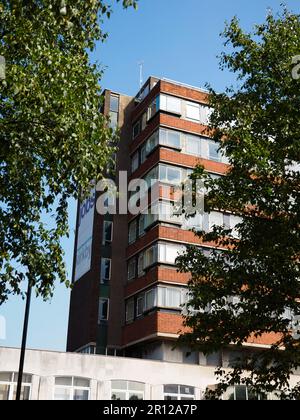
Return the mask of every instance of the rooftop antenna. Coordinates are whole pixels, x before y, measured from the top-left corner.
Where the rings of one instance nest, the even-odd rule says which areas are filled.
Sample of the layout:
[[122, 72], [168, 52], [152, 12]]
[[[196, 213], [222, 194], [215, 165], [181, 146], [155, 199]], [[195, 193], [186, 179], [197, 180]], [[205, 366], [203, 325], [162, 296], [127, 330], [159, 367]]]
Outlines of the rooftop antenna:
[[140, 82], [139, 80], [140, 85], [140, 89], [142, 88], [143, 84], [143, 71], [144, 61], [141, 61], [137, 64], [139, 64], [140, 76]]

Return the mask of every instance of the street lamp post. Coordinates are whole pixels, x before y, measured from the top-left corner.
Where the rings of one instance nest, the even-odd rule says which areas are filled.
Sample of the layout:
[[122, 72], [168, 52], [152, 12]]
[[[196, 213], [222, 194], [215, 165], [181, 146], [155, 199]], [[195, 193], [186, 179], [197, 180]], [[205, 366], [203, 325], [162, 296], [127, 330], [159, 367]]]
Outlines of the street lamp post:
[[24, 321], [21, 350], [19, 366], [18, 377], [16, 396], [16, 400], [20, 400], [21, 394], [22, 381], [24, 365], [26, 346], [27, 338], [28, 324], [30, 308], [31, 298], [31, 294], [32, 288], [30, 284], [30, 281], [28, 279], [28, 285], [26, 297], [26, 303]]

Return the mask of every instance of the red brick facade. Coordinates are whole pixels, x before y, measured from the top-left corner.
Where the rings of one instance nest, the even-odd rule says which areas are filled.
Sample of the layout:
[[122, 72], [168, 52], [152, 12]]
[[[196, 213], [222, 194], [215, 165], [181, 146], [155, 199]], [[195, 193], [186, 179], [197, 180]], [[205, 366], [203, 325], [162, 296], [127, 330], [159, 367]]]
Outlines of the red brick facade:
[[[147, 271], [143, 277], [136, 278], [131, 282], [127, 283], [127, 261], [151, 245], [161, 241], [184, 244], [192, 244], [213, 247], [214, 243], [203, 243], [194, 233], [172, 225], [166, 226], [159, 224], [153, 227], [133, 243], [128, 246], [128, 224], [136, 215], [114, 216], [114, 235], [109, 256], [104, 258], [112, 258], [112, 266], [109, 290], [109, 319], [104, 322], [107, 332], [107, 347], [121, 349], [148, 340], [163, 340], [173, 339], [182, 329], [182, 316], [174, 310], [164, 311], [155, 310], [125, 326], [125, 301], [140, 292], [160, 283], [182, 286], [187, 285], [190, 275], [177, 272], [177, 268], [158, 263]], [[150, 78], [153, 88], [139, 104], [134, 98], [120, 96], [119, 123], [121, 130], [120, 148], [117, 158], [117, 169], [130, 171], [130, 158], [157, 129], [161, 127], [201, 136], [210, 137], [212, 133], [204, 125], [161, 111], [148, 121], [144, 130], [132, 139], [132, 127], [141, 117], [158, 94], [163, 93], [201, 104], [208, 104], [209, 98], [207, 92], [163, 80]], [[98, 317], [99, 289], [104, 287], [99, 285], [101, 253], [103, 217], [95, 214], [92, 266], [91, 270], [74, 285], [71, 302], [68, 341], [68, 351], [73, 351], [90, 342], [97, 342], [99, 333]], [[128, 179], [130, 180], [143, 177], [154, 167], [161, 163], [184, 168], [191, 169], [201, 164], [207, 172], [223, 175], [227, 173], [230, 167], [226, 164], [199, 158], [164, 146], [158, 146]], [[158, 198], [177, 199], [174, 187], [160, 185]], [[278, 336], [270, 334], [257, 339], [251, 338], [248, 343], [259, 345], [270, 345]], [[105, 93], [105, 115], [110, 113], [106, 103], [109, 99], [110, 91]]]

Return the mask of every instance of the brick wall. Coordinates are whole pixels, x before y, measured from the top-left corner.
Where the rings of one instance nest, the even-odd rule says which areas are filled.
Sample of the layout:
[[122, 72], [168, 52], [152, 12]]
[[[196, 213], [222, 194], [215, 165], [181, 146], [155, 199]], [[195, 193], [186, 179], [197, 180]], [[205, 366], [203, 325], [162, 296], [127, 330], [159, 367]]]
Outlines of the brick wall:
[[164, 312], [155, 312], [139, 320], [137, 320], [131, 324], [125, 326], [123, 330], [123, 345], [125, 346], [129, 344], [139, 340], [145, 337], [153, 335], [157, 333], [174, 334], [179, 334], [179, 331], [185, 332], [188, 330], [183, 328], [182, 323], [182, 317], [181, 315]]

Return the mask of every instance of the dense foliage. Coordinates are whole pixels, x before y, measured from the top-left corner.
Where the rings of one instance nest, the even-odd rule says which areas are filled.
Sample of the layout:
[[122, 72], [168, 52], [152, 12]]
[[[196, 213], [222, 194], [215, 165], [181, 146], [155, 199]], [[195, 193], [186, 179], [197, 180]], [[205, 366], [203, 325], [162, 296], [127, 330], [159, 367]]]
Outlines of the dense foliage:
[[300, 52], [300, 17], [285, 10], [279, 17], [269, 14], [265, 23], [255, 27], [254, 33], [244, 33], [235, 17], [228, 25], [224, 33], [226, 44], [231, 50], [221, 56], [221, 67], [237, 74], [237, 86], [229, 88], [223, 94], [211, 90], [211, 105], [214, 110], [210, 120], [215, 140], [220, 141], [220, 149], [228, 155], [230, 168], [226, 177], [211, 180], [200, 166], [194, 172], [193, 177], [204, 179], [208, 190], [205, 201], [206, 211], [228, 211], [242, 218], [242, 222], [234, 229], [229, 226], [215, 226], [211, 232], [196, 232], [203, 243], [214, 242], [217, 247], [208, 258], [198, 247], [189, 247], [186, 254], [178, 260], [179, 270], [191, 273], [189, 310], [184, 322], [190, 331], [182, 335], [181, 341], [208, 355], [226, 348], [244, 349], [243, 343], [261, 340], [273, 344], [263, 351], [243, 351], [228, 371], [221, 366], [217, 371], [221, 384], [213, 397], [220, 395], [229, 385], [245, 384], [262, 393], [278, 391], [282, 398], [299, 397], [300, 387], [289, 383], [291, 373], [300, 367], [300, 347], [299, 304], [300, 294], [299, 271], [300, 237], [299, 229], [300, 215], [300, 175], [299, 171], [300, 153], [299, 145], [300, 129], [300, 79], [295, 76], [295, 58]]
[[[104, 117], [100, 114], [101, 102], [100, 80], [102, 74], [98, 67], [89, 62], [89, 51], [93, 50], [96, 41], [104, 40], [108, 35], [101, 30], [103, 19], [109, 17], [112, 7], [99, 0], [1, 0], [0, 5], [0, 52], [2, 67], [0, 83], [0, 303], [6, 300], [9, 293], [19, 293], [22, 280], [27, 277], [44, 298], [51, 295], [56, 277], [62, 282], [67, 282], [61, 238], [68, 233], [67, 204], [69, 198], [78, 198], [78, 191], [87, 192], [91, 179], [100, 179], [111, 157], [110, 141], [113, 137], [113, 133]], [[136, 6], [136, 2], [132, 0], [123, 0], [123, 7]], [[3, 72], [3, 58], [6, 66]]]

